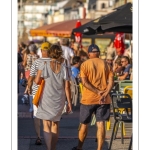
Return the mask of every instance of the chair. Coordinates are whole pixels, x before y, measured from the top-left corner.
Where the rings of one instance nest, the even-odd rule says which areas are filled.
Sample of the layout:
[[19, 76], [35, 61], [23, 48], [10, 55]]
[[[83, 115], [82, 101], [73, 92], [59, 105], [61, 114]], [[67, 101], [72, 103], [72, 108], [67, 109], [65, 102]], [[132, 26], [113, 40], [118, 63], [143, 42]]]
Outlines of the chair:
[[[132, 99], [131, 99], [130, 95], [126, 94], [115, 93], [113, 94], [112, 95], [112, 106], [114, 118], [115, 122], [114, 123], [111, 137], [109, 146], [108, 150], [111, 150], [112, 143], [114, 139], [114, 134], [118, 134], [117, 133], [116, 127], [117, 129], [120, 122], [121, 124], [121, 140], [122, 144], [124, 143], [123, 138], [123, 123], [132, 123]], [[120, 108], [122, 108], [127, 112], [124, 114], [120, 113]], [[132, 141], [130, 141], [130, 145], [129, 147], [131, 150], [131, 143]], [[130, 109], [131, 111], [129, 115], [128, 109]], [[132, 140], [132, 138], [130, 139]]]
[[128, 86], [132, 86], [132, 80], [121, 80], [123, 81], [119, 81], [119, 92], [123, 92], [125, 87]]
[[[132, 84], [132, 81], [127, 80], [123, 80], [123, 82], [120, 82], [120, 86], [122, 90], [121, 91], [120, 93], [131, 95], [130, 96], [132, 99], [132, 86], [130, 84]], [[124, 123], [123, 124], [123, 135], [127, 134], [126, 133]], [[122, 113], [123, 115], [124, 110], [125, 109], [121, 108], [119, 109], [120, 113]], [[126, 85], [130, 85], [131, 86], [124, 86]], [[118, 131], [118, 127], [117, 125], [117, 129]], [[123, 89], [123, 87], [124, 87], [124, 88]], [[130, 110], [129, 109], [129, 111], [130, 111]], [[114, 138], [115, 140], [115, 137]]]
[[123, 93], [126, 94], [130, 95], [131, 99], [132, 97], [132, 86], [125, 86]]

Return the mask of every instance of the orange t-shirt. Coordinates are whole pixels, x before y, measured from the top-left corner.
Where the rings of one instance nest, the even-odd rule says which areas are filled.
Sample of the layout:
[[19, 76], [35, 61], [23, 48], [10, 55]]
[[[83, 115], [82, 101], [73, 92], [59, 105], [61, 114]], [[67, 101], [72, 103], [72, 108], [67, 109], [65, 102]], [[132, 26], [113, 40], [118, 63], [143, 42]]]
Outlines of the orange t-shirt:
[[[100, 90], [104, 91], [107, 87], [109, 77], [113, 77], [113, 73], [110, 68], [105, 61], [99, 58], [94, 58], [86, 61], [81, 65], [80, 72], [80, 77], [87, 77], [88, 81], [95, 87]], [[83, 86], [83, 89], [81, 103], [86, 105], [97, 104], [101, 104], [99, 103], [100, 97], [100, 95], [98, 95], [95, 93], [89, 90]], [[109, 94], [106, 98], [105, 103], [100, 103], [103, 104], [110, 104], [111, 100], [111, 98]]]

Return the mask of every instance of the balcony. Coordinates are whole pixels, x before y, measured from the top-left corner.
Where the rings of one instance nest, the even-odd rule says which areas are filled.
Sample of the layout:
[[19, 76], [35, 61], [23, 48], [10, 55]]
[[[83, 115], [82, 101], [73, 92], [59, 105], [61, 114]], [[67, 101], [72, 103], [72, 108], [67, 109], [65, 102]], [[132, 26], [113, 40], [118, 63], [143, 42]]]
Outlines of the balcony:
[[22, 15], [23, 16], [18, 16], [18, 21], [24, 21], [25, 17]]

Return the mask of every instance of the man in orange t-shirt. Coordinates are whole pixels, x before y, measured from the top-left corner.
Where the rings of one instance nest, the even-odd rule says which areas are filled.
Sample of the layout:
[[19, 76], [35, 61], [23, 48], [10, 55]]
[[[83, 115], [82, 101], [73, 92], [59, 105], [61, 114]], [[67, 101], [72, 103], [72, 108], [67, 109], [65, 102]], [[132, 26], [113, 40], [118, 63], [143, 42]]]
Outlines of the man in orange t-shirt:
[[89, 46], [88, 50], [89, 58], [91, 58], [83, 63], [82, 64], [80, 70], [80, 77], [83, 85], [83, 89], [81, 102], [80, 111], [80, 122], [79, 137], [78, 146], [73, 148], [72, 150], [82, 150], [83, 143], [86, 137], [88, 129], [88, 124], [90, 123], [91, 119], [93, 113], [95, 113], [97, 124], [97, 141], [98, 145], [97, 150], [102, 150], [102, 148], [105, 138], [105, 120], [109, 120], [110, 114], [110, 107], [111, 99], [109, 93], [110, 92], [113, 85], [113, 73], [110, 68], [108, 64], [103, 60], [99, 58], [100, 52], [100, 51], [97, 45], [93, 44]]

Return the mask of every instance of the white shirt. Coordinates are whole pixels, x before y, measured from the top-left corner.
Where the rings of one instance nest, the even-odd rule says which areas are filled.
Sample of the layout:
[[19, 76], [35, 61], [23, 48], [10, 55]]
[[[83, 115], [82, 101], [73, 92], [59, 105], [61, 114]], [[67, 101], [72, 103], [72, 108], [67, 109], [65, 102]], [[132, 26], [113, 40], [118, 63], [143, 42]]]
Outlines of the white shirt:
[[37, 51], [37, 56], [38, 54], [39, 58], [42, 58], [41, 48], [39, 47]]
[[63, 52], [63, 56], [67, 61], [67, 66], [70, 67], [71, 67], [71, 57], [75, 56], [74, 55], [74, 53], [72, 49], [66, 46], [61, 45]]

